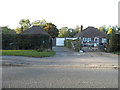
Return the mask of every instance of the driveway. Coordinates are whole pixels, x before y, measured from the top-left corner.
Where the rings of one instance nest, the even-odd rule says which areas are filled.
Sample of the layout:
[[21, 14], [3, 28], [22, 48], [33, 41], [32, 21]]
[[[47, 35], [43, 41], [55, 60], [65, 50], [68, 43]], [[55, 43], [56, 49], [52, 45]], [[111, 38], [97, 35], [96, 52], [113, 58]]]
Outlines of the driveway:
[[106, 53], [100, 52], [84, 52], [86, 53], [73, 52], [72, 50], [62, 47], [53, 47], [53, 49], [56, 53], [57, 54], [53, 57], [37, 58], [30, 57], [16, 56], [4, 56], [2, 57], [3, 61], [3, 65], [4, 65], [2, 69], [3, 70], [2, 75], [3, 73], [3, 88], [117, 88], [118, 86], [118, 69], [117, 71], [118, 63], [118, 56], [113, 54]]

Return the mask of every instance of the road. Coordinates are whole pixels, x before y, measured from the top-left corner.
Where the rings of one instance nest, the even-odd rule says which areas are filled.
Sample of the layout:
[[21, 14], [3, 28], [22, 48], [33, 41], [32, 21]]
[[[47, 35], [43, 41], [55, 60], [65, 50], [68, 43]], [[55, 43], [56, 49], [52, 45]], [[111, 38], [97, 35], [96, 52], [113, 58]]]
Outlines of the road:
[[3, 59], [2, 76], [3, 81], [2, 82], [3, 88], [117, 88], [118, 86], [118, 69], [117, 71], [118, 63], [118, 56], [113, 54], [106, 53], [100, 52], [86, 52], [82, 53], [74, 52], [73, 51], [63, 47], [54, 47], [53, 50], [56, 51], [56, 55], [54, 57], [38, 58], [29, 57], [17, 56], [3, 56], [2, 59]]

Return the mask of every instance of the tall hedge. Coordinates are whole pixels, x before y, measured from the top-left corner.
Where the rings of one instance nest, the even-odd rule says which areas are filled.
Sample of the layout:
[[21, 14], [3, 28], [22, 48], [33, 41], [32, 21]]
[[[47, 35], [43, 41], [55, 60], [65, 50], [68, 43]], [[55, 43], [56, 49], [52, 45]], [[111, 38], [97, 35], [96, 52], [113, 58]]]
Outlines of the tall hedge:
[[107, 51], [109, 52], [120, 51], [120, 34], [112, 34], [110, 37], [108, 49]]
[[16, 34], [2, 34], [2, 49], [16, 49], [16, 43], [17, 45], [16, 40]]
[[47, 49], [51, 48], [51, 43], [50, 36], [46, 35], [42, 35], [36, 34], [37, 35], [32, 34], [34, 35], [28, 34], [18, 34], [14, 35], [10, 34], [3, 34], [2, 37], [2, 49], [39, 49], [40, 48]]

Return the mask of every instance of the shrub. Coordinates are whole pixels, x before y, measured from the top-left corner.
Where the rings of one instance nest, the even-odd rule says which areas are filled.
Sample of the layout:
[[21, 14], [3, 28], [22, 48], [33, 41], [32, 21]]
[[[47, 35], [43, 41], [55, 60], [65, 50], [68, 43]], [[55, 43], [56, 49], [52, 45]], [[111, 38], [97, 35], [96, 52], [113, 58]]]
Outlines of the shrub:
[[120, 51], [120, 34], [112, 34], [110, 37], [109, 44], [107, 50], [109, 52]]
[[64, 46], [68, 48], [72, 48], [72, 43], [71, 45], [72, 40], [65, 40], [64, 42]]
[[2, 34], [2, 49], [16, 49], [17, 48], [16, 43], [17, 45], [16, 38], [16, 34]]
[[68, 48], [75, 50], [73, 51], [78, 51], [78, 53], [81, 48], [80, 41], [81, 40], [75, 39], [77, 40], [65, 40], [64, 42], [64, 46]]
[[50, 49], [51, 47], [51, 43], [50, 36], [46, 35], [38, 35], [24, 34], [14, 34], [16, 35], [8, 34], [3, 34], [2, 37], [2, 49], [36, 49], [36, 50], [40, 48], [46, 49]]

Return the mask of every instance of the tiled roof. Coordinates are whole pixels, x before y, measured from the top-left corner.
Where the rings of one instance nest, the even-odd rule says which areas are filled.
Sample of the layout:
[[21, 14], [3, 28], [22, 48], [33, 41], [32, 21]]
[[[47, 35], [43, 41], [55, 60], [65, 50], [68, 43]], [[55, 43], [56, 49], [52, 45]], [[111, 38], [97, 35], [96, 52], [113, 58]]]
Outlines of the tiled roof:
[[92, 27], [88, 27], [81, 32], [75, 35], [75, 37], [86, 37], [91, 38], [96, 37], [105, 38], [106, 36], [106, 34], [105, 33], [101, 31], [96, 28]]

